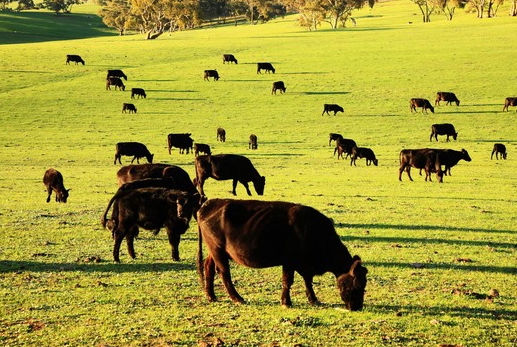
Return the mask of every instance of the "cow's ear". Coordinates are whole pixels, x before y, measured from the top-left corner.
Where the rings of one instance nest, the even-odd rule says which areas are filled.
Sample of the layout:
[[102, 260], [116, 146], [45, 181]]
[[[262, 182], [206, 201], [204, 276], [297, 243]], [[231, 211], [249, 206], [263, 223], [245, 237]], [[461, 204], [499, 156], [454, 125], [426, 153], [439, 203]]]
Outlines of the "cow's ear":
[[354, 256], [352, 259], [352, 263], [353, 262], [350, 268], [349, 273], [350, 276], [355, 277], [356, 275], [355, 273], [357, 266], [361, 264], [361, 260], [359, 256], [355, 255]]
[[66, 191], [68, 192], [72, 189], [68, 189]]

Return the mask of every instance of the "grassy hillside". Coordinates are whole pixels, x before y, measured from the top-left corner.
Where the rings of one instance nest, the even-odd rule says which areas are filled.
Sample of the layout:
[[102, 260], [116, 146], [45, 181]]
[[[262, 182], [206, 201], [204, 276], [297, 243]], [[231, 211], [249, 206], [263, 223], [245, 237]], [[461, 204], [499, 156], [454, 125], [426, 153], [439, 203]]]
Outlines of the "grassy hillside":
[[[516, 208], [517, 130], [514, 108], [502, 113], [504, 97], [516, 95], [517, 76], [511, 72], [517, 53], [510, 45], [517, 27], [516, 19], [505, 16], [483, 21], [461, 13], [452, 23], [441, 20], [422, 25], [415, 6], [404, 1], [377, 4], [372, 13], [365, 9], [357, 14], [358, 26], [347, 30], [306, 32], [299, 28], [294, 15], [265, 25], [229, 27], [183, 32], [148, 42], [141, 36], [107, 36], [87, 39], [4, 45], [0, 50], [0, 161], [0, 342], [5, 345], [193, 345], [220, 337], [227, 345], [253, 346], [434, 345], [443, 343], [467, 346], [515, 344], [515, 321], [517, 317], [516, 270]], [[166, 235], [142, 231], [135, 244], [138, 259], [131, 261], [123, 244], [120, 264], [113, 264], [111, 234], [100, 227], [99, 219], [117, 186], [115, 175], [120, 166], [112, 164], [115, 142], [142, 141], [155, 155], [155, 161], [180, 165], [193, 176], [193, 155], [167, 154], [166, 135], [172, 132], [191, 132], [195, 141], [212, 145], [214, 153], [246, 154], [266, 178], [266, 190], [262, 200], [286, 200], [313, 206], [334, 220], [338, 232], [352, 254], [360, 254], [369, 270], [364, 311], [352, 313], [344, 310], [331, 273], [315, 279], [315, 292], [324, 304], [313, 308], [306, 303], [302, 278], [296, 275], [292, 293], [293, 309], [280, 307], [281, 269], [255, 270], [233, 265], [232, 276], [247, 305], [232, 305], [217, 277], [218, 303], [207, 303], [194, 271], [198, 229], [194, 220], [180, 245], [181, 262], [172, 262]], [[442, 184], [428, 183], [414, 171], [415, 182], [398, 181], [398, 155], [401, 149], [427, 147], [467, 149], [473, 162], [460, 162]], [[363, 160], [354, 167], [332, 156], [327, 133], [338, 132], [375, 151], [380, 165], [367, 167]], [[42, 175], [51, 166], [63, 172], [66, 188], [72, 188], [68, 204], [46, 203]], [[435, 114], [409, 113], [410, 97], [433, 98], [438, 90], [455, 92], [461, 101], [461, 106], [438, 106]], [[456, 142], [429, 143], [430, 124], [452, 122], [460, 134]], [[104, 81], [107, 68], [122, 68], [128, 76], [126, 92], [106, 91]], [[149, 98], [135, 101], [137, 115], [121, 114], [122, 103], [130, 101], [130, 87], [145, 87]], [[230, 197], [231, 182], [208, 180], [204, 188], [209, 197]], [[509, 160], [489, 160], [494, 142], [506, 143]], [[324, 103], [338, 103], [345, 107], [345, 114], [320, 116]], [[272, 61], [278, 73], [257, 75], [255, 62]], [[203, 82], [203, 69], [218, 69], [222, 79], [217, 82]], [[280, 79], [286, 83], [287, 94], [271, 96], [271, 83]], [[87, 65], [65, 65], [65, 54], [81, 54]], [[222, 65], [222, 53], [234, 53], [239, 60], [239, 65]], [[227, 130], [227, 143], [216, 143], [216, 128], [222, 126]], [[248, 135], [258, 134], [259, 150], [248, 150]], [[493, 288], [501, 294], [493, 299], [485, 297]], [[238, 198], [246, 198], [243, 186], [237, 187]], [[52, 24], [45, 32], [57, 30]]]

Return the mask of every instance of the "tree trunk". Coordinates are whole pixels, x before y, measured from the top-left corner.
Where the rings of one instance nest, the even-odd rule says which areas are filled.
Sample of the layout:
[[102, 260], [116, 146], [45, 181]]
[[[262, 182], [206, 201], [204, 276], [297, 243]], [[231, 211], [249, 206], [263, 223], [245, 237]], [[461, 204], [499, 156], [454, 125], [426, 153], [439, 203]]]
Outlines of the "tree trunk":
[[517, 0], [514, 0], [512, 4], [511, 10], [510, 11], [510, 15], [513, 16], [517, 16]]
[[147, 38], [149, 40], [153, 40], [157, 38], [164, 33], [163, 32], [163, 31], [158, 32], [153, 34], [151, 34], [152, 32], [151, 30], [149, 33], [148, 31]]

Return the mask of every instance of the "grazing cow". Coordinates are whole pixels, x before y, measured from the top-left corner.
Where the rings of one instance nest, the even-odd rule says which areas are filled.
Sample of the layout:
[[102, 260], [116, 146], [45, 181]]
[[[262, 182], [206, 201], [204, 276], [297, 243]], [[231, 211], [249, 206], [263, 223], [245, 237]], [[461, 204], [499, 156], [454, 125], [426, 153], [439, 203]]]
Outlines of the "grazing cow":
[[151, 154], [145, 145], [141, 143], [137, 142], [120, 142], [116, 144], [116, 150], [114, 164], [116, 164], [117, 159], [121, 165], [122, 164], [120, 159], [122, 155], [129, 156], [133, 156], [131, 162], [132, 164], [136, 158], [138, 164], [139, 162], [139, 158], [145, 157], [149, 163], [152, 163], [154, 155], [155, 154]]
[[[472, 160], [468, 153], [465, 149], [458, 151], [450, 149], [443, 149], [437, 151], [436, 163], [436, 167], [446, 166], [444, 172], [451, 176], [451, 167], [455, 166], [460, 160], [464, 160], [468, 162]], [[443, 178], [439, 178], [441, 183], [443, 180]]]
[[170, 189], [175, 189], [185, 191], [191, 193], [196, 193], [197, 190], [187, 172], [178, 166], [159, 163], [154, 164], [148, 164], [130, 165], [122, 167], [117, 173], [117, 178], [119, 187], [126, 183], [138, 180], [142, 181], [146, 179], [167, 179], [171, 181], [173, 185], [161, 186]]
[[378, 161], [375, 156], [374, 152], [371, 149], [362, 147], [353, 147], [351, 156], [351, 160], [350, 165], [352, 165], [356, 166], [356, 159], [359, 158], [366, 158], [366, 166], [370, 166], [373, 161], [374, 166], [378, 166]]
[[137, 110], [134, 104], [128, 103], [123, 103], [122, 113], [126, 113], [126, 111], [129, 111], [130, 115], [132, 113], [137, 113]]
[[343, 139], [343, 136], [341, 134], [335, 133], [330, 133], [329, 136], [329, 146], [331, 145], [331, 141], [337, 141], [339, 139]]
[[455, 101], [457, 107], [458, 106], [460, 105], [460, 101], [459, 101], [454, 93], [450, 92], [437, 92], [437, 94], [435, 102], [435, 106], [438, 105], [440, 105], [440, 101], [446, 101], [446, 105], [448, 105]]
[[337, 113], [338, 112], [344, 112], [344, 109], [340, 106], [336, 104], [324, 104], [324, 109], [322, 113], [322, 117], [324, 113], [328, 113], [326, 114], [329, 115], [329, 112], [334, 112], [334, 117]]
[[65, 189], [63, 182], [63, 177], [61, 173], [53, 168], [49, 168], [51, 169], [46, 170], [43, 178], [43, 182], [47, 190], [48, 194], [46, 201], [47, 203], [50, 202], [50, 198], [53, 191], [55, 192], [55, 202], [61, 202], [66, 203], [68, 198], [70, 189]]
[[261, 71], [261, 70], [265, 70], [267, 73], [271, 72], [275, 73], [276, 70], [275, 69], [272, 65], [271, 63], [263, 62], [261, 63], [257, 63], [257, 74], [262, 72]]
[[186, 152], [187, 155], [191, 149], [192, 151], [193, 147], [194, 140], [190, 137], [191, 133], [172, 133], [167, 135], [168, 150], [170, 155], [172, 147], [179, 148], [179, 153], [182, 154]]
[[430, 136], [430, 140], [431, 142], [434, 135], [435, 140], [438, 141], [437, 137], [439, 136], [437, 135], [447, 135], [446, 141], [449, 142], [449, 137], [452, 136], [454, 140], [456, 140], [458, 134], [455, 130], [454, 126], [452, 124], [448, 123], [443, 123], [445, 124], [433, 124], [432, 127], [432, 131]]
[[107, 78], [111, 77], [115, 77], [124, 78], [127, 82], [127, 77], [122, 70], [116, 69], [112, 69], [114, 70], [107, 70]]
[[[124, 184], [111, 199], [101, 220], [102, 225], [111, 230], [114, 241], [113, 257], [115, 262], [120, 262], [119, 253], [122, 240], [126, 238], [128, 252], [131, 258], [136, 258], [133, 243], [139, 232], [139, 228], [154, 230], [156, 234], [161, 228], [165, 226], [171, 248], [172, 260], [180, 261], [178, 248], [181, 236], [188, 229], [190, 220], [200, 200], [199, 194], [193, 195], [183, 191], [160, 187], [152, 187], [157, 179], [151, 179], [144, 182], [136, 181]], [[113, 210], [111, 220], [107, 220], [107, 214], [113, 204]], [[147, 183], [152, 186], [143, 188]]]
[[225, 142], [226, 132], [224, 128], [218, 128], [217, 131], [217, 140], [223, 142]]
[[235, 58], [233, 54], [223, 54], [223, 65], [226, 62], [230, 63], [235, 62], [233, 63], [238, 64], [238, 62], [236, 58]]
[[283, 81], [275, 81], [277, 82], [273, 82], [273, 85], [271, 94], [273, 94], [273, 92], [276, 96], [276, 91], [279, 90], [280, 90], [281, 93], [285, 93], [286, 89], [285, 85]]
[[111, 90], [111, 88], [109, 87], [114, 86], [116, 91], [117, 87], [120, 90], [125, 91], [125, 86], [120, 78], [116, 77], [108, 77], [106, 81], [106, 90]]
[[416, 107], [422, 108], [422, 113], [425, 111], [427, 114], [427, 109], [431, 110], [432, 113], [434, 113], [434, 108], [429, 101], [430, 100], [418, 98], [412, 98], [410, 101], [410, 108], [411, 112], [415, 111], [416, 113]]
[[255, 134], [251, 134], [249, 138], [249, 149], [257, 150], [256, 149], [258, 148], [258, 144], [257, 137]]
[[249, 159], [241, 155], [227, 154], [218, 154], [220, 155], [198, 156], [195, 160], [196, 177], [193, 184], [196, 185], [200, 194], [205, 195], [203, 189], [204, 183], [209, 177], [219, 180], [233, 180], [233, 186], [232, 193], [236, 196], [236, 190], [237, 182], [240, 182], [246, 189], [248, 195], [251, 195], [248, 182], [253, 182], [254, 188], [258, 195], [263, 195], [265, 184], [265, 177], [260, 175]]
[[405, 169], [410, 180], [413, 181], [410, 172], [411, 167], [414, 167], [418, 169], [425, 169], [426, 175], [426, 182], [429, 177], [429, 181], [431, 181], [431, 173], [436, 172], [438, 178], [440, 181], [444, 173], [441, 169], [441, 166], [436, 162], [437, 154], [437, 149], [423, 148], [425, 149], [403, 149], [400, 153], [399, 158], [400, 162], [399, 175], [399, 181], [402, 181], [402, 173]]
[[[287, 307], [292, 305], [290, 294], [295, 272], [299, 273], [304, 279], [307, 297], [310, 304], [315, 305], [319, 303], [312, 286], [314, 276], [330, 272], [335, 275], [341, 298], [349, 310], [356, 311], [363, 309], [365, 288], [367, 283], [367, 269], [362, 266], [360, 257], [356, 255], [352, 257], [336, 232], [332, 221], [314, 208], [289, 202], [221, 199], [212, 199], [205, 202], [198, 211], [198, 230], [199, 234], [197, 268], [206, 295], [209, 301], [215, 301], [214, 282], [215, 272], [219, 274], [232, 301], [244, 304], [244, 300], [237, 292], [231, 279], [229, 260], [251, 268], [263, 268], [277, 266], [282, 266], [282, 287], [281, 304]], [[203, 261], [203, 240], [208, 248], [207, 258]]]
[[68, 64], [71, 62], [69, 61], [75, 62], [76, 66], [78, 63], [82, 63], [82, 65], [85, 65], [85, 61], [78, 55], [67, 55], [66, 64]]
[[214, 81], [216, 81], [220, 78], [218, 73], [217, 70], [204, 70], [204, 80], [209, 81], [209, 77], [213, 77]]
[[499, 159], [498, 154], [501, 154], [501, 156], [505, 161], [507, 158], [507, 154], [506, 147], [505, 145], [500, 143], [495, 143], [493, 149], [491, 156], [491, 161], [493, 158], [494, 153], [495, 153], [497, 161]]
[[196, 143], [194, 145], [194, 152], [196, 157], [198, 156], [200, 152], [205, 154], [207, 155], [211, 155], [211, 150], [209, 145], [208, 144]]
[[142, 98], [146, 98], [146, 93], [144, 89], [140, 88], [132, 88], [131, 93], [131, 97], [132, 99], [136, 96], [140, 97], [138, 98], [144, 97]]
[[505, 100], [505, 105], [504, 103], [503, 111], [508, 111], [508, 107], [511, 106], [517, 106], [517, 97], [507, 97]]
[[[336, 140], [336, 146], [334, 150], [334, 155], [338, 152], [338, 160], [340, 157], [344, 159], [348, 157], [350, 155], [352, 155], [352, 149], [357, 146], [357, 145], [355, 141], [351, 139], [345, 139], [341, 137]], [[347, 153], [345, 157], [343, 157], [343, 153]]]

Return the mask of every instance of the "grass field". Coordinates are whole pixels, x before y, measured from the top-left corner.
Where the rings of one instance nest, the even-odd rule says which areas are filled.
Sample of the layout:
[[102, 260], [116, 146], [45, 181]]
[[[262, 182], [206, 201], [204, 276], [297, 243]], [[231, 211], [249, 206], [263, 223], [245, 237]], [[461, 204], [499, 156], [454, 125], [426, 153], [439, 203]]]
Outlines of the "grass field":
[[[508, 346], [517, 344], [516, 242], [517, 238], [517, 128], [515, 107], [502, 113], [504, 97], [517, 95], [516, 51], [513, 45], [517, 22], [501, 10], [499, 18], [480, 20], [461, 12], [451, 23], [435, 14], [433, 23], [421, 24], [417, 7], [408, 1], [378, 3], [372, 12], [363, 9], [356, 14], [358, 26], [347, 30], [306, 32], [297, 25], [295, 15], [257, 26], [231, 26], [182, 32], [147, 42], [142, 36], [117, 37], [105, 29], [77, 26], [67, 37], [52, 18], [45, 22], [45, 14], [0, 15], [0, 161], [0, 345], [92, 345], [96, 346], [147, 345], [195, 345], [220, 338], [227, 346], [331, 346], [420, 345]], [[280, 307], [281, 268], [257, 270], [234, 266], [231, 271], [238, 291], [248, 302], [244, 305], [232, 304], [217, 277], [216, 286], [219, 302], [208, 304], [199, 285], [195, 268], [198, 229], [194, 220], [180, 245], [181, 262], [172, 262], [165, 232], [155, 236], [143, 230], [135, 244], [137, 259], [131, 261], [123, 244], [120, 264], [112, 263], [112, 236], [100, 226], [99, 219], [116, 188], [115, 174], [120, 165], [113, 165], [114, 145], [120, 141], [143, 141], [155, 156], [155, 161], [177, 164], [194, 176], [193, 155], [167, 154], [166, 134], [189, 131], [197, 142], [211, 144], [214, 153], [233, 153], [247, 155], [266, 179], [265, 195], [258, 199], [291, 201], [313, 206], [335, 221], [337, 231], [352, 254], [359, 254], [369, 269], [364, 311], [351, 313], [343, 308], [331, 273], [315, 278], [315, 292], [324, 304], [314, 308], [307, 303], [302, 279], [296, 274], [292, 293], [293, 309]], [[429, 147], [467, 149], [473, 162], [460, 162], [442, 184], [426, 182], [414, 171], [415, 182], [398, 181], [398, 154], [401, 149]], [[333, 157], [327, 133], [338, 132], [375, 151], [380, 165], [367, 167], [363, 160], [355, 167]], [[437, 90], [454, 91], [461, 101], [461, 106], [438, 106], [435, 114], [410, 114], [408, 102], [411, 97], [434, 99]], [[42, 175], [49, 166], [63, 172], [66, 187], [71, 189], [68, 204], [46, 203]], [[452, 122], [459, 133], [457, 141], [429, 143], [430, 124]], [[126, 92], [105, 91], [105, 75], [108, 68], [122, 68], [128, 76]], [[129, 102], [131, 87], [145, 87], [149, 98], [135, 101], [138, 115], [121, 114], [122, 102]], [[208, 180], [204, 187], [208, 197], [231, 197], [231, 182]], [[25, 17], [27, 22], [34, 16], [43, 20], [42, 27], [28, 24], [21, 39], [10, 29]], [[489, 160], [494, 142], [506, 143], [509, 160]], [[274, 75], [255, 74], [257, 61], [272, 61], [278, 72]], [[321, 117], [323, 103], [339, 103], [346, 113]], [[218, 69], [222, 79], [217, 82], [203, 82], [203, 69]], [[271, 83], [282, 79], [288, 88], [285, 95], [271, 96]], [[87, 65], [65, 65], [65, 54], [81, 54]], [[222, 53], [234, 53], [239, 60], [239, 65], [222, 65]], [[216, 142], [216, 128], [222, 126], [227, 130], [227, 143]], [[258, 134], [259, 150], [248, 150], [248, 135]], [[98, 23], [94, 16], [80, 14], [72, 17]], [[500, 296], [490, 300], [485, 298], [491, 289], [498, 289]], [[238, 198], [247, 198], [242, 186], [237, 187]], [[89, 261], [91, 257], [101, 257], [99, 264]], [[67, 40], [55, 41], [61, 31]]]

